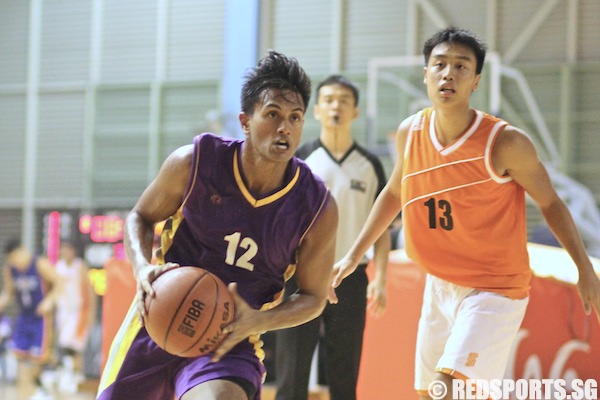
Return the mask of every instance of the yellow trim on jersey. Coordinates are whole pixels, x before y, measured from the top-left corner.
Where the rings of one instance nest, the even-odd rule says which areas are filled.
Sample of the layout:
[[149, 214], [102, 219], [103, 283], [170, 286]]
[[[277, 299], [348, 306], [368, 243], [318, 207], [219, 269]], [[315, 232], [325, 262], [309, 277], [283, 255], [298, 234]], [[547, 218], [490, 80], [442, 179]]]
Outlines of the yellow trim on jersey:
[[156, 253], [156, 259], [158, 264], [164, 264], [165, 262], [164, 256], [168, 251], [172, 245], [174, 237], [178, 229], [184, 218], [183, 213], [183, 203], [174, 215], [172, 215], [167, 221], [163, 228], [160, 239], [160, 247]]
[[[260, 334], [255, 334], [248, 337], [248, 340], [253, 346], [255, 354], [259, 360], [262, 365], [266, 354], [263, 348], [264, 343], [261, 339], [260, 340], [261, 336]], [[266, 380], [266, 375], [267, 377], [266, 371], [262, 376], [262, 382], [263, 384]]]
[[128, 312], [120, 328], [112, 342], [106, 364], [104, 368], [98, 389], [98, 396], [107, 388], [114, 383], [120, 369], [133, 341], [142, 327], [137, 310], [135, 306], [136, 297], [130, 307]]
[[286, 282], [295, 274], [296, 270], [297, 264], [289, 264], [284, 273], [284, 281]]
[[242, 179], [238, 163], [237, 148], [234, 153], [233, 162], [234, 177], [239, 188], [245, 198], [253, 207], [257, 208], [271, 203], [281, 198], [290, 191], [299, 179], [300, 169], [299, 167], [297, 168], [294, 176], [290, 182], [282, 189], [275, 193], [262, 199], [256, 200], [246, 187]]
[[196, 167], [192, 172], [192, 176], [188, 186], [188, 191], [181, 205], [174, 215], [168, 218], [166, 223], [164, 224], [160, 239], [160, 247], [156, 253], [156, 259], [158, 264], [164, 264], [165, 262], [164, 256], [172, 245], [175, 234], [184, 218], [183, 213], [183, 209], [191, 194], [198, 178], [198, 168], [200, 155], [199, 142], [195, 154], [195, 161], [191, 164]]

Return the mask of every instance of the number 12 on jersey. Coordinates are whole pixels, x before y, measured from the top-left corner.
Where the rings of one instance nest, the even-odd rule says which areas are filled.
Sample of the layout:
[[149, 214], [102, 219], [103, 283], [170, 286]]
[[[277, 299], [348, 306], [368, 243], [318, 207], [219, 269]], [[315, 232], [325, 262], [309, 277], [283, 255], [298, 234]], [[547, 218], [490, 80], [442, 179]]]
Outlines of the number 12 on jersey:
[[[226, 257], [225, 262], [230, 265], [253, 271], [254, 265], [251, 261], [258, 252], [258, 245], [252, 238], [246, 237], [242, 238], [240, 232], [235, 232], [224, 237], [224, 240], [228, 242]], [[238, 258], [236, 258], [238, 248], [241, 248], [245, 250], [243, 254]]]

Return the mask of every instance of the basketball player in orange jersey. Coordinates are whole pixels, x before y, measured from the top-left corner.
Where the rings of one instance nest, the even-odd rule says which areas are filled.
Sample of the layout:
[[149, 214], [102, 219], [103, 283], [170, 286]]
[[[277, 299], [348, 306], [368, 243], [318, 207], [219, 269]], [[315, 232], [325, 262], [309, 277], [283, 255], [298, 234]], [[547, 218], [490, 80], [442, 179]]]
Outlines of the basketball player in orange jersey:
[[568, 209], [556, 193], [531, 141], [526, 133], [502, 120], [470, 107], [470, 95], [478, 88], [486, 52], [484, 44], [470, 31], [451, 28], [436, 33], [424, 45], [425, 66], [424, 79], [432, 106], [424, 109], [402, 122], [396, 135], [397, 159], [390, 180], [378, 198], [361, 233], [348, 253], [334, 268], [333, 288], [353, 271], [365, 252], [402, 210], [407, 254], [428, 272], [417, 341], [415, 375], [415, 388], [423, 399], [429, 399], [428, 386], [437, 379], [444, 382], [449, 390], [444, 399], [451, 399], [452, 379], [503, 379], [512, 343], [525, 314], [531, 273], [527, 249], [525, 192], [535, 200], [553, 233], [573, 259], [579, 271], [578, 289], [587, 314], [594, 308], [600, 321], [600, 281], [595, 273]]
[[[240, 128], [246, 139], [235, 139], [204, 133], [195, 137], [193, 143], [177, 149], [167, 158], [154, 181], [150, 184], [126, 219], [124, 243], [136, 277], [138, 294], [135, 304], [143, 317], [146, 313], [144, 297], [154, 295], [151, 283], [165, 270], [182, 265], [199, 266], [213, 273], [228, 285], [235, 302], [235, 320], [223, 329], [228, 335], [214, 353], [198, 357], [182, 358], [167, 353], [152, 341], [133, 307], [115, 338], [100, 382], [98, 400], [152, 399], [213, 400], [259, 400], [265, 372], [260, 336], [263, 332], [299, 325], [318, 316], [325, 306], [332, 277], [338, 216], [336, 204], [322, 180], [313, 175], [308, 166], [293, 156], [301, 139], [304, 117], [309, 102], [311, 81], [296, 60], [272, 51], [247, 74], [242, 90], [242, 111], [239, 116]], [[162, 234], [156, 265], [150, 264], [155, 224], [168, 219]], [[284, 282], [295, 273], [298, 291], [289, 298], [283, 299]]]

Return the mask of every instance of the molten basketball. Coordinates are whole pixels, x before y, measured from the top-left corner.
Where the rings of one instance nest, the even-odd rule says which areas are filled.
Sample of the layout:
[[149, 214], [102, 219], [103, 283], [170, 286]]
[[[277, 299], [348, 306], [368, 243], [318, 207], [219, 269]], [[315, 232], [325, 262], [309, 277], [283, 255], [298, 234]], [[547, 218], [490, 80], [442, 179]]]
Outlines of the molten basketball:
[[170, 353], [182, 357], [195, 357], [209, 353], [215, 349], [225, 337], [222, 327], [234, 319], [234, 302], [225, 284], [213, 274], [199, 267], [184, 266], [169, 270], [159, 276], [152, 284], [155, 294], [154, 298], [146, 297], [147, 315], [145, 319], [145, 326], [150, 336], [161, 348]]

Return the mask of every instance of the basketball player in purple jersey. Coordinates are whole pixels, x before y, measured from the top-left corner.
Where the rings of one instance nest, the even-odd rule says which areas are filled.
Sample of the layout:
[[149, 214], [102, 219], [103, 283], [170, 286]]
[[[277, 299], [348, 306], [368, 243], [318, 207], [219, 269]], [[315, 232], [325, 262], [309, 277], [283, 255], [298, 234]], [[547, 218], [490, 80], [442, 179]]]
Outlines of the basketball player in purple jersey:
[[[305, 113], [310, 99], [310, 80], [296, 60], [272, 51], [247, 74], [242, 90], [242, 101], [239, 119], [246, 140], [224, 138], [208, 133], [197, 136], [192, 144], [179, 148], [168, 157], [154, 181], [150, 184], [126, 219], [125, 246], [137, 280], [136, 300], [114, 341], [100, 383], [98, 399], [201, 399], [258, 400], [265, 372], [259, 335], [264, 332], [299, 325], [318, 316], [326, 304], [333, 266], [337, 220], [337, 206], [322, 181], [314, 176], [303, 162], [293, 156], [300, 142]], [[150, 339], [143, 325], [145, 296], [154, 296], [151, 284], [163, 271], [182, 265], [198, 266], [211, 271], [227, 283], [235, 301], [235, 320], [223, 329], [229, 334], [213, 354], [194, 358], [182, 358], [166, 353]], [[167, 219], [157, 254], [158, 265], [151, 265], [154, 224]], [[295, 273], [299, 290], [285, 301], [282, 296], [284, 282]]]
[[[32, 398], [46, 398], [50, 396], [42, 388], [40, 377], [42, 367], [49, 362], [52, 351], [52, 315], [61, 286], [59, 278], [51, 264], [46, 258], [33, 255], [16, 240], [11, 240], [6, 244], [5, 251], [6, 259], [3, 271], [4, 284], [0, 299], [0, 313], [6, 308], [12, 300], [16, 301], [18, 309], [13, 332], [9, 342], [9, 347], [15, 354], [20, 362], [19, 371], [20, 376], [32, 376], [37, 387], [37, 391]], [[21, 370], [27, 365], [31, 365], [29, 375]], [[22, 386], [21, 390], [29, 390]]]

